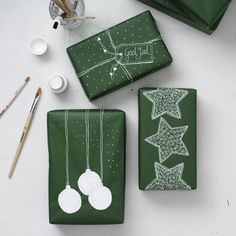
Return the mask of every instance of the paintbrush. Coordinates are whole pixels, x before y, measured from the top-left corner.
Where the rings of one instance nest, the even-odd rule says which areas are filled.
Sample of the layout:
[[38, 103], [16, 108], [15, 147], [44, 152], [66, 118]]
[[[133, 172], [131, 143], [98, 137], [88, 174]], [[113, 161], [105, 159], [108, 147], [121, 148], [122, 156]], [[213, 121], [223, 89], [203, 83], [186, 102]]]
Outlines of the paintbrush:
[[78, 4], [78, 0], [75, 0], [74, 5], [72, 11], [73, 15], [77, 14], [76, 13], [76, 9]]
[[54, 4], [55, 4], [69, 16], [71, 15], [71, 12], [69, 11], [68, 10], [59, 0], [52, 0]]
[[23, 146], [25, 141], [33, 119], [35, 111], [36, 108], [42, 91], [41, 88], [38, 88], [32, 105], [28, 116], [26, 121], [24, 127], [19, 143], [13, 160], [8, 176], [10, 179], [12, 176], [14, 171], [18, 160]]
[[66, 17], [66, 19], [71, 20], [81, 20], [90, 19], [94, 19], [97, 17], [87, 16], [74, 16], [72, 17]]
[[0, 111], [0, 118], [12, 104], [14, 101], [24, 88], [27, 83], [29, 82], [30, 78], [31, 77], [27, 77], [24, 81], [18, 88], [15, 92], [13, 96], [13, 98], [12, 96], [10, 100], [9, 98], [9, 101], [5, 104], [4, 108]]
[[70, 11], [70, 16], [72, 13], [72, 11], [69, 5], [66, 1], [67, 0], [59, 0], [62, 4], [67, 10], [69, 13]]

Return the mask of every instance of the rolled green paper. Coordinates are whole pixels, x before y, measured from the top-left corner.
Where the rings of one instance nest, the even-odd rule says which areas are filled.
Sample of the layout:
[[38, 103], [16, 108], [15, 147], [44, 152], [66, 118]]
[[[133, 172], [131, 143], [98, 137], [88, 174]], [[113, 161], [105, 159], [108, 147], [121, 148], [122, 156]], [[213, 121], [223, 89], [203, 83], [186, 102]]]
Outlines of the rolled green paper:
[[48, 112], [47, 118], [48, 132], [49, 166], [49, 221], [53, 224], [118, 224], [123, 223], [124, 219], [125, 164], [125, 113], [119, 110], [57, 110]]
[[193, 89], [159, 88], [143, 88], [139, 90], [139, 188], [142, 190], [192, 190], [197, 188], [196, 159], [196, 100], [197, 92]]
[[111, 92], [151, 73], [167, 66], [172, 62], [172, 58], [159, 32], [154, 19], [149, 10], [142, 13], [119, 24], [67, 48], [67, 52], [74, 69], [89, 100], [92, 100]]
[[177, 0], [179, 1], [171, 0], [138, 0], [153, 7], [167, 14], [188, 24], [208, 34], [210, 34], [217, 28], [231, 1], [232, 0], [196, 0], [198, 1], [192, 0]]

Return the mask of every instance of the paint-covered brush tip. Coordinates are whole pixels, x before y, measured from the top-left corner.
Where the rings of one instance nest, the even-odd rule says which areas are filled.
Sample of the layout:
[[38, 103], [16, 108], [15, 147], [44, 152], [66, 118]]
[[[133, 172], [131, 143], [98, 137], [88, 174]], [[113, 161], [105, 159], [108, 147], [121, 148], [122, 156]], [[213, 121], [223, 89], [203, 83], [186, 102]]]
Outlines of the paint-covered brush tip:
[[37, 94], [41, 94], [42, 90], [40, 87], [39, 87], [37, 91]]
[[30, 79], [29, 75], [25, 80], [25, 82], [28, 82]]

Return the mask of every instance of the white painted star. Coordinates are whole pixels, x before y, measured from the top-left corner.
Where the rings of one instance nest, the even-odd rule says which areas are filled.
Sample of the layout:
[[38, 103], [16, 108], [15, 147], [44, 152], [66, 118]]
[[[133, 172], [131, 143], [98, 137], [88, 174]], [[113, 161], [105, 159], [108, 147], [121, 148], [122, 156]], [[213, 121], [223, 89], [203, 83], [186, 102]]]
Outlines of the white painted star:
[[155, 173], [156, 177], [151, 183], [147, 185], [145, 189], [148, 190], [190, 190], [191, 188], [182, 178], [182, 176], [184, 168], [184, 163], [179, 164], [171, 168], [168, 168], [157, 162], [154, 162]]
[[165, 119], [161, 117], [160, 120], [159, 124], [158, 131], [157, 133], [151, 136], [146, 138], [145, 141], [156, 147], [158, 147], [159, 155], [159, 159], [161, 163], [168, 159], [172, 154], [176, 154], [185, 156], [189, 156], [189, 154], [187, 148], [182, 140], [183, 137], [188, 128], [188, 126], [173, 127], [173, 128], [167, 123]]
[[173, 117], [180, 119], [181, 117], [181, 112], [179, 106], [180, 101], [188, 94], [188, 91], [179, 89], [163, 88], [159, 88], [155, 90], [147, 91], [143, 92], [143, 95], [149, 100], [153, 103], [152, 112], [151, 117], [153, 120], [165, 114], [167, 114]]

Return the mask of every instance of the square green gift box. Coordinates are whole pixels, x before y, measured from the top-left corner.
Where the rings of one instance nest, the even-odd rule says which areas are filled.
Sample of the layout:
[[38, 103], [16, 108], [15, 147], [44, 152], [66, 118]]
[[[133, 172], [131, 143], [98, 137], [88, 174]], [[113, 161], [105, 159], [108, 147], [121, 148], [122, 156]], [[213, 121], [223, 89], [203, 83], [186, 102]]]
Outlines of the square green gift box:
[[142, 190], [189, 190], [196, 189], [197, 184], [196, 169], [196, 98], [197, 94], [196, 90], [192, 89], [162, 88], [143, 88], [139, 90], [139, 188]]
[[130, 83], [148, 74], [161, 69], [172, 62], [172, 58], [160, 35], [154, 19], [150, 12], [146, 11], [115, 26], [84, 40], [68, 48], [67, 51], [71, 62], [85, 92], [90, 101], [113, 91]]
[[149, 5], [169, 15], [190, 25], [208, 34], [210, 34], [217, 28], [223, 17], [231, 1], [232, 0], [138, 0]]
[[48, 130], [49, 168], [49, 221], [53, 224], [116, 224], [123, 223], [124, 219], [125, 168], [125, 113], [118, 110], [57, 110], [48, 112], [47, 120]]

